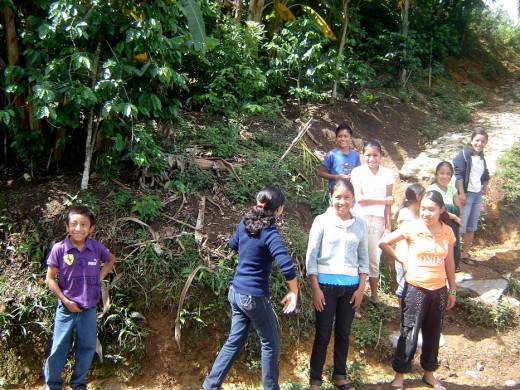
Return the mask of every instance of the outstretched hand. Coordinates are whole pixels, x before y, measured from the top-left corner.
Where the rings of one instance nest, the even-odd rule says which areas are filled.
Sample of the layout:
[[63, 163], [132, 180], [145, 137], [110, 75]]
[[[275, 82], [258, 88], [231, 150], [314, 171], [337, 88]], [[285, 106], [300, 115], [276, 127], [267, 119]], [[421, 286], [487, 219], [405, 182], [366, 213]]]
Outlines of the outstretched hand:
[[294, 311], [296, 307], [297, 303], [297, 293], [295, 292], [289, 292], [280, 302], [284, 305], [282, 310], [284, 314], [288, 314]]

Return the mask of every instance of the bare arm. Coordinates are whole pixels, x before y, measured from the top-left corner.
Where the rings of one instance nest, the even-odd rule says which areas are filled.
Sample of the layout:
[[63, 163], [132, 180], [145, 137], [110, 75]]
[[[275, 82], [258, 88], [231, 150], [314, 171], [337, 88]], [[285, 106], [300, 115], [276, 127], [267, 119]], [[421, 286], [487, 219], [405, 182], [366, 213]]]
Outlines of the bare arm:
[[110, 252], [110, 257], [108, 261], [105, 262], [100, 272], [100, 281], [104, 280], [104, 279], [107, 275], [112, 269], [115, 263], [115, 256], [111, 253]]
[[[455, 276], [454, 253], [454, 248], [451, 244], [448, 249], [448, 254], [445, 260], [445, 269], [448, 281], [449, 289], [456, 290]], [[447, 304], [446, 309], [451, 309], [455, 304], [456, 300], [456, 296], [448, 293], [448, 300]]]
[[54, 295], [66, 306], [69, 311], [74, 312], [80, 312], [82, 311], [76, 302], [70, 300], [64, 295], [57, 282], [56, 277], [58, 272], [58, 268], [49, 266], [47, 271], [46, 278], [46, 283], [49, 288]]
[[387, 198], [391, 198], [392, 199], [392, 203], [386, 205], [385, 210], [385, 235], [389, 234], [391, 230], [391, 204], [393, 204], [393, 198], [392, 194], [393, 190], [393, 185], [392, 184], [388, 185], [387, 184], [387, 189], [386, 194]]
[[318, 279], [316, 274], [311, 274], [310, 276], [309, 274], [309, 279], [311, 287], [313, 304], [316, 310], [321, 312], [323, 310], [326, 303], [324, 297], [323, 293], [320, 288], [319, 286]]
[[406, 262], [397, 257], [397, 255], [394, 249], [391, 245], [392, 245], [402, 240], [404, 240], [404, 236], [400, 229], [399, 229], [383, 237], [379, 242], [379, 246], [386, 255], [402, 264]]
[[463, 186], [463, 181], [461, 180], [457, 180], [456, 182], [456, 186], [458, 191], [459, 199], [462, 206], [464, 206], [466, 203], [466, 197]]
[[339, 174], [335, 175], [330, 173], [328, 169], [324, 165], [320, 165], [317, 174], [318, 176], [328, 180], [346, 179], [350, 181], [351, 175]]

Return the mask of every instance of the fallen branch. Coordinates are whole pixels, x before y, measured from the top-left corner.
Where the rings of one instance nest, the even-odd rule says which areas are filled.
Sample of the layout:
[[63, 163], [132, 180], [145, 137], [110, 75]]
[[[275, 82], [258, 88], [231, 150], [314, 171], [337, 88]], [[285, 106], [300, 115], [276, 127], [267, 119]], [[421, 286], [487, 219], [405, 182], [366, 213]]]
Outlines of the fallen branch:
[[194, 230], [198, 229], [196, 227], [192, 225], [177, 219], [168, 215], [163, 213], [162, 216], [177, 223], [181, 224], [190, 228]]
[[207, 200], [218, 208], [220, 212], [220, 215], [224, 215], [224, 212], [220, 206], [220, 205], [213, 201], [209, 198], [207, 198]]
[[213, 272], [211, 269], [201, 264], [199, 264], [192, 272], [188, 278], [185, 284], [181, 293], [179, 301], [179, 305], [174, 326], [174, 339], [181, 351], [180, 338], [181, 340], [181, 334], [180, 317], [185, 297], [190, 286], [194, 278], [199, 271], [203, 269], [209, 272]]
[[112, 224], [112, 228], [114, 232], [117, 223], [120, 222], [129, 221], [137, 223], [143, 226], [147, 227], [154, 240], [159, 240], [160, 236], [157, 234], [153, 228], [139, 219], [134, 217], [123, 217], [125, 218], [116, 219]]
[[195, 235], [195, 240], [199, 247], [199, 252], [201, 252], [203, 248], [203, 238], [204, 240], [203, 230], [205, 214], [206, 197], [204, 196], [203, 195], [199, 203], [199, 208], [195, 232], [194, 237]]
[[298, 141], [300, 140], [310, 127], [313, 117], [311, 117], [308, 122], [304, 125], [302, 129], [299, 133], [293, 140], [291, 144], [285, 152], [280, 159], [281, 160], [283, 160], [285, 157]]

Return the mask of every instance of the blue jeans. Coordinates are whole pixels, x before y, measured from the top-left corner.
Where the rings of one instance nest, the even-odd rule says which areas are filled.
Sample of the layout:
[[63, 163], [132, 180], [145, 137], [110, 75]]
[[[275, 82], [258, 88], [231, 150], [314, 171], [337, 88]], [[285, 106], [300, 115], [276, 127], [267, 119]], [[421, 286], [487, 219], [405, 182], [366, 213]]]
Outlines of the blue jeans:
[[96, 319], [96, 308], [87, 309], [77, 313], [70, 312], [63, 304], [59, 303], [57, 307], [55, 319], [52, 345], [50, 353], [45, 363], [44, 370], [45, 384], [51, 389], [62, 389], [62, 383], [61, 375], [67, 359], [71, 346], [73, 335], [73, 329], [77, 330], [73, 348], [75, 356], [75, 362], [73, 372], [69, 383], [72, 388], [81, 385], [86, 385], [86, 376], [96, 349], [97, 330]]
[[229, 290], [228, 297], [232, 312], [231, 329], [227, 340], [218, 355], [209, 374], [203, 384], [204, 389], [209, 390], [220, 389], [225, 377], [229, 371], [236, 358], [243, 348], [247, 340], [250, 326], [253, 325], [259, 337], [261, 344], [262, 381], [264, 390], [279, 390], [278, 380], [279, 376], [278, 360], [279, 350], [279, 339], [275, 314], [268, 296], [252, 296], [240, 294], [231, 286]]
[[326, 359], [327, 349], [331, 336], [333, 326], [334, 324], [334, 366], [331, 380], [341, 380], [346, 379], [346, 361], [348, 352], [350, 331], [355, 312], [350, 301], [354, 292], [358, 289], [359, 285], [347, 286], [320, 284], [320, 288], [324, 295], [325, 303], [324, 310], [320, 312], [315, 309], [315, 336], [310, 361], [310, 385], [321, 385], [323, 368]]
[[468, 232], [474, 232], [478, 230], [478, 221], [480, 216], [482, 204], [482, 192], [466, 192], [466, 204], [462, 207], [461, 226], [459, 232], [461, 234]]
[[404, 284], [404, 271], [403, 267], [401, 263], [397, 261], [395, 261], [396, 280], [398, 286], [396, 290], [396, 294], [399, 298], [403, 296]]

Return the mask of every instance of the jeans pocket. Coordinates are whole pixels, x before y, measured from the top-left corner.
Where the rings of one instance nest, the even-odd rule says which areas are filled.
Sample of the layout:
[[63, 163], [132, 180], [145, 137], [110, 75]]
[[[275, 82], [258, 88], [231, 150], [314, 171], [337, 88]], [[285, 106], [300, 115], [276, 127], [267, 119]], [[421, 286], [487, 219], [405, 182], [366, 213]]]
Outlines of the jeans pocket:
[[320, 289], [323, 293], [328, 292], [334, 291], [335, 287], [335, 286], [328, 284], [322, 284], [320, 283], [319, 285]]
[[244, 310], [254, 310], [256, 306], [256, 301], [254, 296], [244, 295], [240, 294], [239, 297], [241, 306], [242, 306]]

